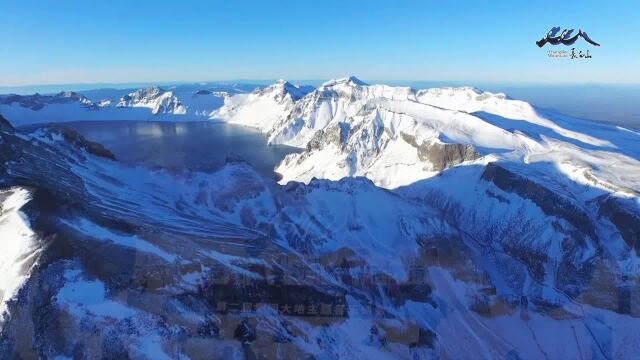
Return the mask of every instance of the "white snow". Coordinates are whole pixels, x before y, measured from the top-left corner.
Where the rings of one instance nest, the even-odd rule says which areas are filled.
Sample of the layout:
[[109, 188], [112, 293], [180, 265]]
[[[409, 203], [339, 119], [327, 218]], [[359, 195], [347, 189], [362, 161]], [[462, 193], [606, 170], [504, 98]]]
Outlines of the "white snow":
[[139, 251], [153, 254], [158, 256], [169, 262], [172, 262], [176, 260], [176, 256], [168, 253], [157, 246], [135, 235], [129, 235], [119, 234], [83, 218], [78, 221], [70, 221], [62, 220], [66, 225], [70, 226], [84, 234], [100, 240], [110, 241], [118, 245], [128, 247]]
[[90, 280], [85, 278], [80, 270], [66, 270], [64, 276], [66, 281], [64, 286], [60, 290], [56, 296], [55, 300], [58, 305], [63, 307], [80, 319], [86, 316], [110, 317], [120, 320], [136, 315], [136, 311], [121, 303], [107, 299], [105, 286], [103, 282], [99, 280]]
[[21, 188], [15, 188], [7, 190], [0, 191], [0, 199], [3, 199], [0, 205], [0, 275], [0, 322], [1, 326], [7, 309], [7, 302], [13, 298], [29, 276], [39, 257], [41, 250], [35, 234], [30, 227], [29, 221], [20, 209], [30, 201], [30, 194], [28, 190]]

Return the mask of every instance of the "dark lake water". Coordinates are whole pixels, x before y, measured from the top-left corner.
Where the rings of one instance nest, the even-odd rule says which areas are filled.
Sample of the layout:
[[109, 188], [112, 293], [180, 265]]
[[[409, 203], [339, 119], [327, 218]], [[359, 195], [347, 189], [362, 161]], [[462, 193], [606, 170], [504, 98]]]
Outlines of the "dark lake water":
[[102, 144], [112, 151], [120, 161], [125, 163], [170, 169], [186, 169], [208, 172], [212, 172], [224, 165], [228, 157], [241, 158], [248, 162], [264, 177], [274, 178], [274, 168], [287, 154], [299, 151], [299, 149], [281, 145], [268, 145], [266, 136], [256, 130], [242, 126], [208, 121], [200, 122], [159, 122], [137, 121], [103, 121], [95, 122], [85, 121], [65, 123], [65, 125], [75, 129], [88, 139]]

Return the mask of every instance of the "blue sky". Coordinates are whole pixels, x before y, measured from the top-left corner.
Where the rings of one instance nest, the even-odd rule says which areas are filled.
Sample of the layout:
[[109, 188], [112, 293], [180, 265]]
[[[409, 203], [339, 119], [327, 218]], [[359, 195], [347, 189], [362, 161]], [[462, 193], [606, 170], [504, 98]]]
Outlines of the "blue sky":
[[[576, 83], [640, 83], [639, 1], [501, 1], [287, 1], [129, 1], [52, 1], [2, 1], [0, 16], [0, 86], [57, 83], [66, 83], [227, 80], [234, 79], [327, 79], [354, 74], [366, 80], [420, 80]], [[550, 59], [545, 55], [550, 46], [540, 49], [534, 43], [555, 25], [582, 29], [603, 46], [595, 48], [580, 40], [575, 47], [593, 52], [590, 60]]]

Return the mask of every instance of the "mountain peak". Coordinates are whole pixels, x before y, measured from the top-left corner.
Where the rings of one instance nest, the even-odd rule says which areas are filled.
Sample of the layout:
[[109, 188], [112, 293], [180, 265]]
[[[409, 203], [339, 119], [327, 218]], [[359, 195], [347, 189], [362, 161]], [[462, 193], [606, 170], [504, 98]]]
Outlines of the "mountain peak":
[[158, 86], [150, 86], [150, 87], [138, 89], [121, 98], [121, 101], [125, 100], [134, 99], [140, 100], [141, 99], [149, 99], [156, 98], [166, 92]]
[[305, 96], [309, 92], [302, 89], [298, 86], [291, 83], [283, 79], [280, 79], [266, 89], [272, 89], [282, 93], [282, 95], [286, 94], [290, 94], [293, 99], [296, 100]]
[[157, 94], [164, 92], [165, 91], [158, 86], [152, 86], [150, 87], [149, 87], [142, 89], [139, 90], [140, 92], [148, 95]]
[[70, 91], [61, 91], [55, 96], [61, 97], [65, 97], [69, 98], [70, 97], [74, 97], [78, 95], [76, 92]]
[[177, 114], [182, 114], [186, 113], [186, 109], [177, 96], [171, 91], [167, 91], [157, 86], [149, 87], [137, 90], [122, 97], [116, 107], [146, 107], [152, 109], [152, 114], [166, 113]]
[[349, 86], [367, 86], [368, 84], [362, 81], [356, 77], [354, 76], [350, 76], [348, 77], [336, 79], [333, 79], [322, 84], [322, 87], [328, 87], [338, 85], [345, 84]]

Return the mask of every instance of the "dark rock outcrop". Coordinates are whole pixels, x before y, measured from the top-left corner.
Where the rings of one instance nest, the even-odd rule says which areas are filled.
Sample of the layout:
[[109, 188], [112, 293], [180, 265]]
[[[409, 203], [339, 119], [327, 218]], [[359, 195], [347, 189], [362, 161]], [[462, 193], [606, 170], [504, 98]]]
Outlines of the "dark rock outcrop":
[[411, 145], [417, 148], [418, 152], [418, 156], [420, 160], [430, 163], [434, 171], [441, 171], [449, 167], [454, 166], [463, 162], [478, 159], [481, 155], [472, 144], [426, 143], [418, 144], [414, 136], [403, 133], [401, 133], [402, 139]]
[[256, 328], [250, 324], [248, 320], [244, 319], [236, 328], [234, 332], [234, 338], [240, 341], [244, 344], [254, 342], [257, 338]]
[[350, 134], [350, 128], [349, 124], [345, 123], [340, 123], [328, 126], [326, 129], [317, 131], [314, 135], [312, 139], [307, 143], [307, 150], [309, 151], [321, 149], [325, 146], [329, 144], [334, 144], [339, 147], [344, 147], [346, 144]]
[[91, 154], [112, 160], [116, 160], [115, 156], [109, 149], [105, 148], [102, 144], [94, 142], [88, 140], [78, 132], [73, 129], [64, 126], [58, 125], [50, 125], [49, 127], [50, 131], [61, 134], [67, 142], [84, 150]]
[[418, 148], [418, 157], [423, 161], [428, 161], [433, 164], [433, 170], [440, 171], [463, 162], [476, 159], [480, 157], [474, 146], [470, 144], [441, 144], [435, 143], [428, 145], [423, 145]]
[[627, 201], [624, 199], [611, 196], [600, 200], [599, 216], [606, 216], [613, 223], [628, 246], [635, 250], [636, 254], [640, 255], [640, 209], [635, 208], [631, 201]]
[[489, 163], [486, 167], [482, 175], [482, 179], [492, 183], [505, 192], [509, 192], [514, 193], [535, 203], [545, 214], [558, 217], [567, 221], [582, 233], [592, 237], [594, 240], [596, 237], [593, 225], [585, 211], [566, 198], [532, 180], [531, 180], [504, 167], [495, 163]]
[[10, 122], [0, 114], [0, 131], [14, 131], [14, 129]]

